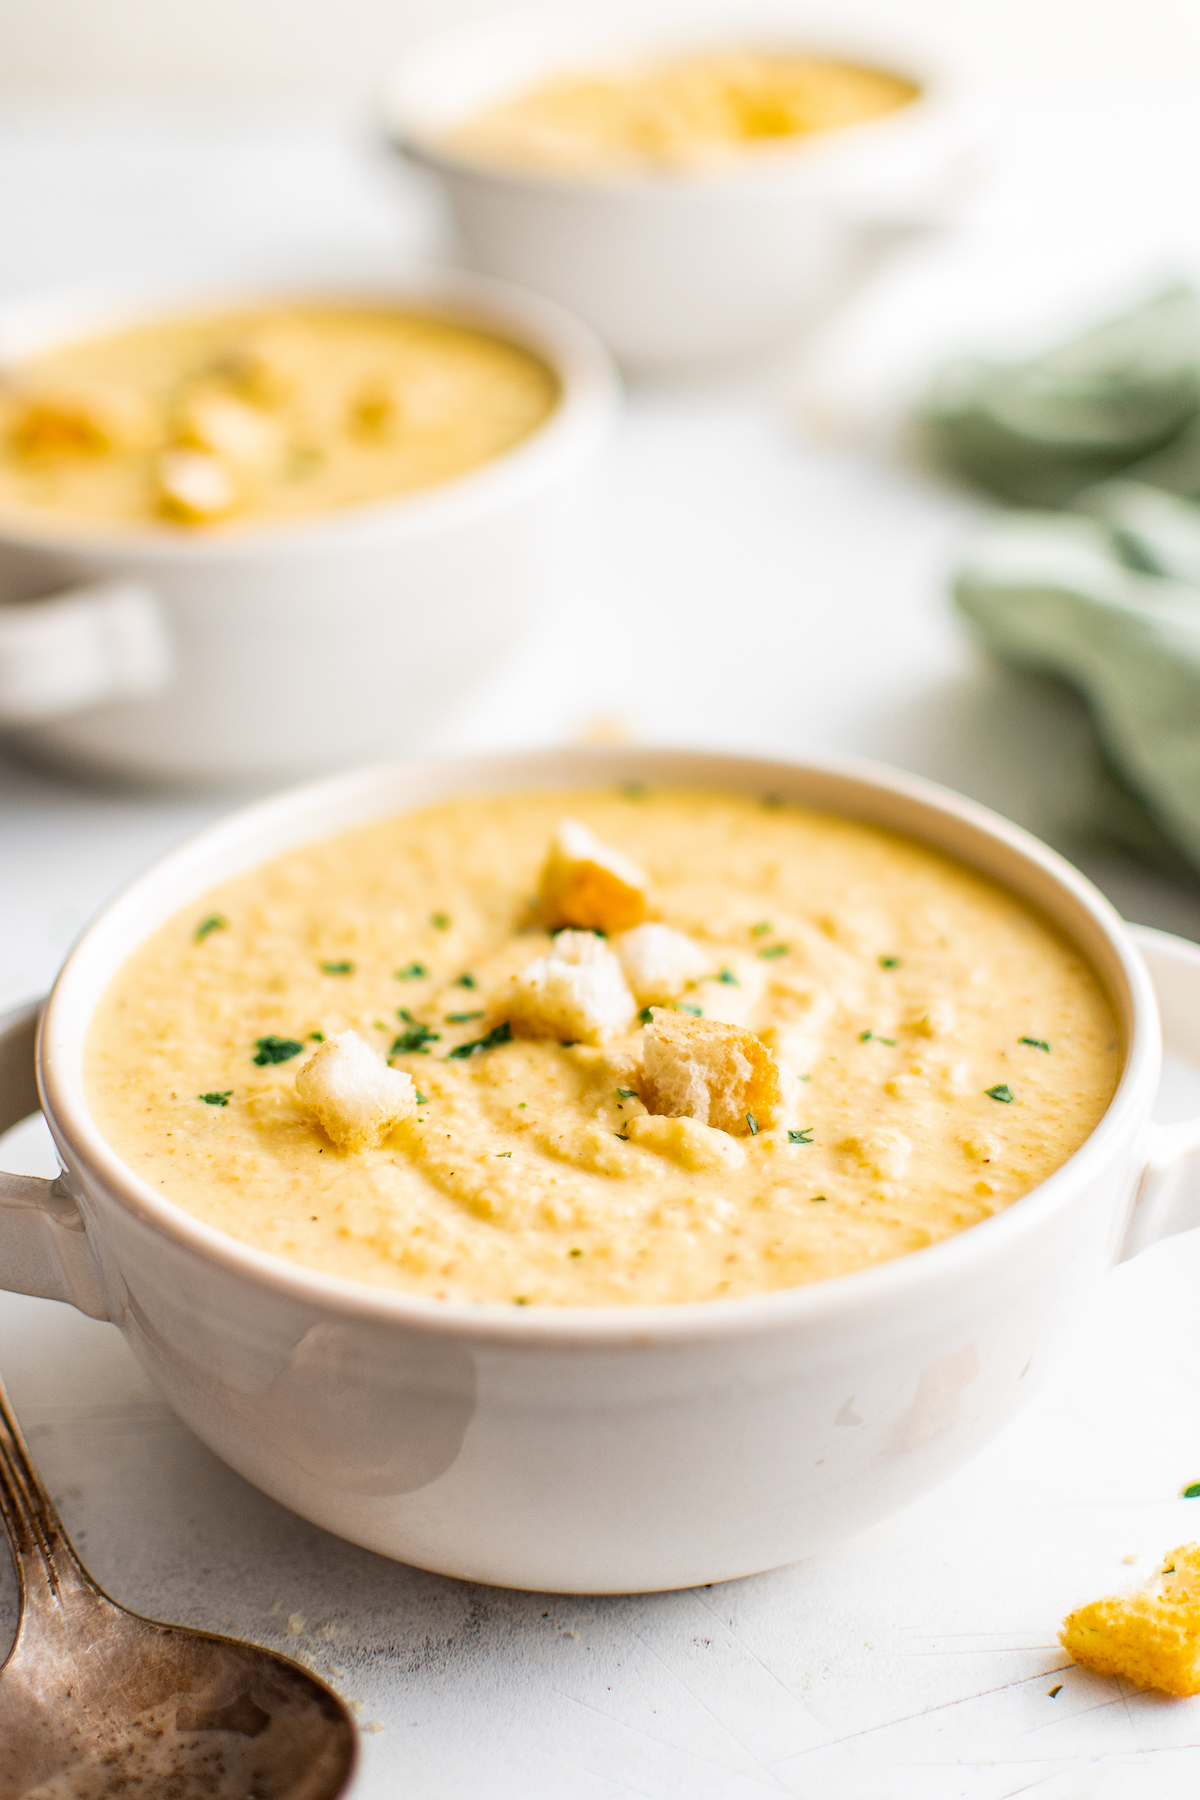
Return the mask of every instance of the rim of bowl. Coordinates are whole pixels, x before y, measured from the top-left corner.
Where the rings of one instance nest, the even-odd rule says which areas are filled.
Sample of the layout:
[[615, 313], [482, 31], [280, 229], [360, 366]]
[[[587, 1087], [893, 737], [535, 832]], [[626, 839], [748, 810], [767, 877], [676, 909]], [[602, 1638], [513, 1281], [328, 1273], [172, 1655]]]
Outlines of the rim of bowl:
[[591, 328], [549, 299], [489, 276], [442, 267], [331, 272], [305, 259], [294, 264], [249, 264], [217, 274], [171, 275], [57, 288], [0, 301], [0, 365], [63, 344], [156, 320], [194, 316], [209, 310], [333, 301], [425, 305], [451, 320], [499, 335], [538, 355], [557, 374], [561, 394], [551, 413], [526, 438], [481, 464], [426, 489], [280, 521], [247, 524], [211, 537], [178, 535], [152, 524], [101, 530], [64, 519], [46, 527], [0, 516], [0, 546], [120, 561], [135, 557], [144, 563], [213, 562], [278, 555], [281, 550], [335, 552], [362, 538], [430, 535], [538, 492], [580, 462], [607, 436], [618, 412], [622, 388], [612, 356]]
[[[1161, 1060], [1157, 1002], [1150, 979], [1115, 908], [1081, 872], [1037, 838], [989, 809], [928, 780], [854, 757], [761, 758], [718, 751], [620, 747], [433, 756], [374, 765], [299, 786], [235, 811], [154, 863], [116, 896], [80, 935], [55, 981], [37, 1031], [38, 1078], [45, 1116], [66, 1163], [86, 1167], [138, 1219], [177, 1244], [292, 1301], [370, 1320], [501, 1342], [544, 1342], [564, 1348], [746, 1336], [883, 1303], [908, 1288], [911, 1302], [931, 1283], [952, 1281], [983, 1259], [1012, 1249], [1111, 1162], [1111, 1147], [1151, 1108]], [[636, 779], [739, 793], [779, 793], [803, 805], [872, 823], [927, 844], [1018, 894], [1079, 950], [1100, 978], [1116, 1014], [1123, 1043], [1122, 1071], [1109, 1107], [1082, 1145], [1041, 1183], [993, 1216], [937, 1242], [870, 1267], [804, 1285], [735, 1297], [667, 1303], [559, 1307], [445, 1300], [330, 1274], [261, 1250], [203, 1222], [139, 1177], [109, 1145], [88, 1111], [83, 1086], [83, 1047], [96, 1003], [128, 956], [159, 926], [214, 885], [296, 848], [389, 816], [457, 797], [608, 785]], [[887, 821], [888, 801], [896, 811], [919, 811], [961, 829], [1029, 880], [1028, 889], [918, 830]], [[855, 789], [867, 804], [858, 809], [828, 804], [798, 791], [803, 785]], [[1039, 892], [1093, 930], [1091, 948], [1039, 898]], [[406, 783], [429, 790], [401, 801], [396, 790]], [[130, 915], [150, 908], [151, 919], [130, 929]], [[338, 820], [333, 829], [315, 823], [323, 814]]]
[[[749, 9], [719, 3], [697, 11], [693, 0], [685, 7], [611, 6], [566, 14], [530, 7], [498, 18], [484, 18], [426, 34], [395, 62], [380, 86], [377, 109], [385, 138], [400, 152], [427, 165], [531, 191], [627, 198], [698, 195], [733, 187], [778, 186], [781, 180], [808, 180], [858, 158], [880, 137], [909, 136], [943, 123], [966, 88], [934, 50], [911, 33], [894, 31], [878, 21], [841, 19], [830, 9], [802, 11], [761, 0]], [[455, 151], [440, 134], [489, 99], [479, 94], [464, 107], [430, 107], [421, 92], [444, 82], [444, 66], [478, 59], [481, 51], [499, 61], [515, 46], [549, 40], [547, 50], [527, 56], [525, 70], [497, 83], [490, 97], [494, 100], [566, 67], [590, 55], [608, 59], [621, 55], [714, 47], [769, 33], [780, 43], [862, 63], [915, 81], [919, 93], [895, 111], [706, 167], [583, 174], [523, 167]]]

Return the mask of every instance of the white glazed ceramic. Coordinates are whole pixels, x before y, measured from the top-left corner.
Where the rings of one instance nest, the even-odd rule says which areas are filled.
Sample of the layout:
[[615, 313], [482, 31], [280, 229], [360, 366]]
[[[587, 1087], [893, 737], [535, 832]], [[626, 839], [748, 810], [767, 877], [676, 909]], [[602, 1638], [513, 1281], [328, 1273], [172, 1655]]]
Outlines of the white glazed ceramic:
[[127, 294], [13, 302], [0, 306], [0, 364], [75, 337], [166, 314], [310, 299], [383, 301], [424, 308], [529, 345], [558, 371], [564, 394], [547, 423], [515, 449], [456, 479], [417, 494], [291, 522], [203, 533], [161, 528], [102, 532], [55, 525], [0, 529], [0, 726], [40, 753], [139, 779], [222, 784], [275, 781], [396, 753], [419, 741], [491, 673], [498, 659], [518, 645], [576, 559], [588, 474], [613, 422], [617, 392], [610, 361], [588, 330], [537, 298], [461, 274], [358, 279], [310, 274], [302, 279], [164, 285]]
[[[439, 177], [462, 237], [477, 267], [545, 294], [592, 324], [626, 366], [640, 370], [689, 367], [745, 355], [787, 340], [869, 267], [880, 228], [926, 224], [946, 209], [979, 129], [973, 109], [960, 85], [906, 35], [867, 29], [826, 10], [774, 0], [606, 0], [602, 6], [548, 10], [465, 26], [430, 39], [404, 57], [385, 86], [382, 121], [394, 144]], [[481, 108], [549, 75], [722, 44], [811, 51], [897, 70], [921, 84], [921, 98], [885, 118], [739, 158], [718, 169], [582, 178], [518, 171], [467, 159], [446, 146], [446, 133]]]
[[[436, 760], [362, 770], [240, 812], [161, 862], [107, 909], [74, 949], [47, 1004], [36, 1051], [43, 1107], [65, 1168], [57, 1182], [0, 1176], [0, 1266], [7, 1287], [67, 1300], [120, 1326], [139, 1361], [192, 1430], [251, 1482], [328, 1530], [400, 1560], [484, 1582], [564, 1592], [652, 1590], [740, 1577], [820, 1550], [904, 1505], [954, 1470], [1009, 1419], [1049, 1367], [1076, 1314], [1122, 1251], [1191, 1222], [1176, 1181], [1200, 1142], [1197, 1122], [1159, 1130], [1149, 1122], [1160, 1070], [1160, 1028], [1151, 973], [1169, 1002], [1168, 1020], [1200, 1051], [1200, 949], [1156, 933], [1132, 934], [1086, 879], [1034, 839], [980, 807], [921, 781], [860, 764], [764, 762], [719, 755], [618, 750]], [[164, 920], [217, 883], [293, 846], [439, 797], [635, 779], [779, 794], [910, 833], [1003, 882], [1041, 908], [1089, 957], [1109, 987], [1124, 1043], [1124, 1070], [1110, 1110], [1084, 1146], [1036, 1190], [996, 1217], [914, 1255], [820, 1284], [756, 1297], [669, 1306], [542, 1309], [441, 1302], [325, 1276], [247, 1247], [195, 1220], [125, 1166], [90, 1120], [82, 1085], [82, 1044], [96, 1000], [127, 955]], [[33, 1107], [32, 1011], [11, 1024], [0, 1059], [5, 1125]]]

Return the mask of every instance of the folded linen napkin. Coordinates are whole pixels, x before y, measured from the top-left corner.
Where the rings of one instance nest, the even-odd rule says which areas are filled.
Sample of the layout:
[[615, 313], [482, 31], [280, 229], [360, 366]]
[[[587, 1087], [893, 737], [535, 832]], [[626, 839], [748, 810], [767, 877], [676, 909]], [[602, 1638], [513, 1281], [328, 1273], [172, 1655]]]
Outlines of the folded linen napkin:
[[1114, 323], [1021, 366], [963, 365], [942, 375], [921, 421], [936, 451], [947, 465], [1005, 499], [1070, 511], [1011, 511], [987, 524], [969, 547], [953, 583], [956, 605], [986, 647], [1005, 663], [1057, 677], [1077, 689], [1088, 705], [1105, 762], [1094, 803], [1095, 822], [1132, 852], [1165, 866], [1200, 871], [1200, 296], [1177, 288]]

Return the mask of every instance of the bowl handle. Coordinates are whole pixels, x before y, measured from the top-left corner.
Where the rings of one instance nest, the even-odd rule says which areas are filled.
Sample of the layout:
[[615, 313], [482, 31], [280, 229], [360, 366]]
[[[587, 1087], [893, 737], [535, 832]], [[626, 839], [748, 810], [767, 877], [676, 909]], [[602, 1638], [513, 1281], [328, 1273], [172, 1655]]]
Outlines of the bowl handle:
[[[1147, 1158], [1119, 1258], [1123, 1261], [1162, 1239], [1200, 1225], [1200, 1119], [1199, 1115], [1177, 1123], [1152, 1125]], [[1131, 925], [1129, 931], [1153, 981], [1162, 1019], [1164, 1050], [1200, 1073], [1200, 945], [1152, 928]]]
[[60, 717], [102, 702], [156, 692], [166, 685], [173, 667], [170, 646], [160, 608], [150, 590], [135, 582], [113, 581], [74, 588], [40, 600], [0, 606], [0, 726], [20, 726]]
[[[61, 1175], [54, 1180], [0, 1172], [0, 1287], [15, 1292], [68, 1302], [95, 1319], [109, 1318], [99, 1266], [87, 1241], [86, 1225]], [[6, 1131], [39, 1108], [34, 1052], [40, 1003], [34, 1003], [0, 1017], [0, 1132]]]

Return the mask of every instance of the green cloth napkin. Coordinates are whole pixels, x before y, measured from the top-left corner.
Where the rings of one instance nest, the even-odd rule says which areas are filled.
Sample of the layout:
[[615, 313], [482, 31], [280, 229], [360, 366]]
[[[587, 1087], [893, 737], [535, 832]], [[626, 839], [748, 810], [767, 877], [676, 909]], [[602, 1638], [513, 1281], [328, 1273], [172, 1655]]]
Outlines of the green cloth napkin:
[[1022, 365], [961, 364], [941, 375], [920, 421], [943, 464], [1005, 500], [1070, 510], [1008, 512], [986, 525], [969, 547], [953, 583], [956, 605], [987, 649], [1007, 664], [1059, 678], [1077, 690], [1088, 704], [1103, 756], [1091, 822], [1135, 854], [1168, 868], [1200, 873], [1200, 295], [1176, 288], [1107, 326]]

